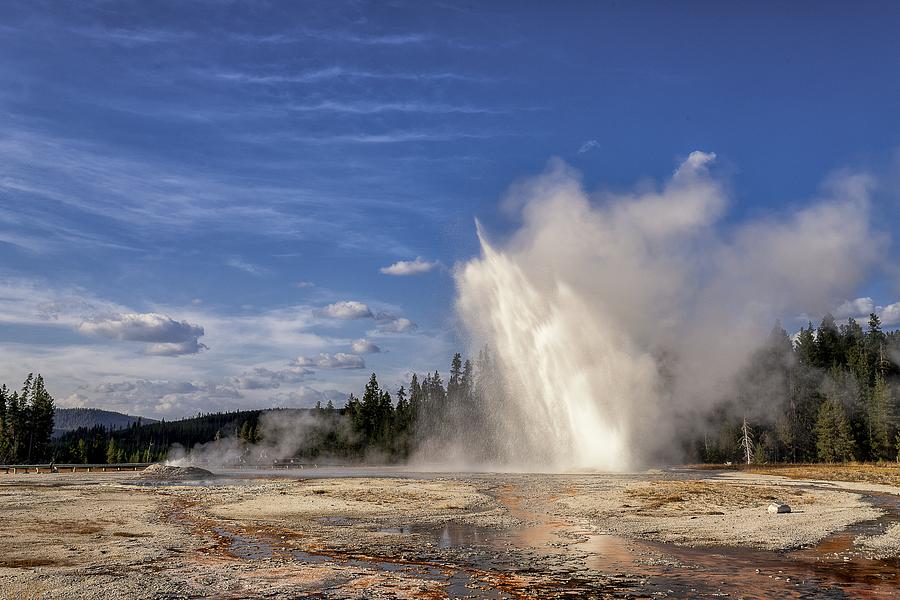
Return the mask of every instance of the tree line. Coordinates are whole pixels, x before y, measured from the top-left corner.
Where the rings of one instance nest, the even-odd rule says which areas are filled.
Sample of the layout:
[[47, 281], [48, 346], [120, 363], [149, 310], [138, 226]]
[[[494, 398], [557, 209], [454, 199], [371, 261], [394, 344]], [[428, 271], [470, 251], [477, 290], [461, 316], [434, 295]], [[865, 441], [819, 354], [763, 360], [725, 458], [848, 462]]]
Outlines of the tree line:
[[[294, 446], [293, 458], [314, 460], [397, 462], [406, 459], [420, 446], [422, 440], [444, 440], [456, 431], [478, 419], [476, 407], [491, 389], [487, 379], [494, 377], [488, 350], [483, 350], [475, 363], [456, 354], [452, 359], [446, 386], [438, 370], [423, 375], [413, 374], [408, 387], [403, 385], [393, 392], [381, 386], [375, 373], [371, 375], [360, 396], [350, 394], [344, 406], [339, 408], [329, 401], [323, 406], [320, 402], [312, 409], [277, 409], [288, 414], [308, 416]], [[54, 440], [53, 453], [58, 463], [151, 462], [165, 459], [173, 445], [188, 448], [218, 440], [234, 439], [246, 449], [242, 456], [254, 461], [252, 448], [271, 442], [261, 417], [265, 411], [255, 410], [206, 414], [183, 420], [148, 423], [135, 422], [126, 428], [112, 429], [101, 426], [83, 427], [66, 432]]]
[[900, 376], [897, 361], [900, 356], [900, 333], [883, 331], [879, 317], [872, 313], [865, 328], [852, 318], [839, 325], [828, 313], [816, 328], [810, 322], [792, 340], [780, 325], [776, 325], [763, 347], [754, 353], [747, 367], [739, 374], [734, 393], [724, 399], [708, 418], [702, 439], [694, 439], [693, 457], [704, 462], [823, 462], [900, 460], [900, 430], [897, 425], [900, 414], [896, 391]]
[[51, 449], [50, 442], [53, 431], [54, 413], [54, 400], [45, 387], [42, 376], [29, 374], [20, 390], [11, 390], [4, 384], [0, 386], [0, 464], [24, 464], [48, 461], [51, 457]]
[[[864, 327], [852, 318], [839, 325], [829, 314], [816, 326], [809, 322], [792, 340], [779, 323], [710, 413], [692, 417], [679, 436], [683, 453], [669, 459], [708, 462], [825, 462], [898, 460], [900, 437], [896, 389], [900, 379], [900, 332], [884, 332], [878, 317], [872, 314]], [[439, 371], [412, 375], [409, 383], [393, 391], [383, 388], [374, 372], [359, 396], [351, 393], [343, 407], [318, 403], [313, 409], [289, 409], [306, 416], [292, 457], [315, 460], [398, 462], [423, 449], [466, 448], [467, 458], [488, 463], [503, 454], [495, 446], [511, 433], [498, 430], [504, 423], [487, 415], [507, 414], [515, 400], [505, 389], [503, 377], [488, 347], [472, 361], [457, 353], [452, 357], [446, 381]], [[248, 450], [266, 442], [274, 434], [266, 429], [262, 416], [266, 411], [242, 411], [202, 415], [178, 421], [133, 424], [125, 429], [82, 428], [55, 439], [52, 449], [60, 462], [147, 462], [161, 460], [175, 443], [188, 448], [217, 439], [234, 439]], [[2, 447], [19, 459], [47, 455], [46, 435], [26, 432], [49, 431], [38, 415], [53, 405], [38, 376], [13, 401], [5, 390]], [[539, 450], [541, 440], [529, 440], [532, 445]]]
[[255, 428], [261, 410], [252, 410], [201, 414], [186, 419], [143, 423], [139, 420], [124, 428], [109, 428], [102, 426], [83, 427], [63, 433], [53, 441], [53, 456], [59, 463], [85, 464], [157, 462], [165, 460], [173, 446], [181, 446], [187, 448], [213, 440], [217, 437], [236, 437], [249, 428]]

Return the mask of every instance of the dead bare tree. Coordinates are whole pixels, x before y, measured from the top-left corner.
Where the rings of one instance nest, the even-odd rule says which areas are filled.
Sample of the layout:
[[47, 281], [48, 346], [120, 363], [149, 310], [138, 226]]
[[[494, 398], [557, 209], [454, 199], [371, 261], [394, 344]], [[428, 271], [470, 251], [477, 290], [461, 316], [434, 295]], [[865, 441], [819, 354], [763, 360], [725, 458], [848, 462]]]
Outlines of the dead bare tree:
[[750, 464], [753, 458], [754, 450], [754, 443], [751, 429], [746, 417], [744, 417], [741, 429], [741, 437], [740, 444], [744, 451], [745, 459], [747, 464]]

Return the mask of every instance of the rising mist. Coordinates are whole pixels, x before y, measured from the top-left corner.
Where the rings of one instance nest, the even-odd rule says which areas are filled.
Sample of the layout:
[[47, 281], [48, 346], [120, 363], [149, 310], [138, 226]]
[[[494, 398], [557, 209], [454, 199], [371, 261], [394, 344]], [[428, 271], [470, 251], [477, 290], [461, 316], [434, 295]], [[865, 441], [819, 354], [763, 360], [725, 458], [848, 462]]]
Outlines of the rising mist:
[[[872, 182], [864, 175], [843, 173], [826, 180], [820, 197], [798, 210], [736, 223], [726, 219], [729, 202], [726, 186], [710, 172], [716, 155], [694, 151], [661, 187], [629, 193], [586, 193], [578, 173], [560, 161], [552, 161], [546, 173], [513, 186], [503, 204], [522, 220], [516, 232], [503, 242], [494, 241], [479, 227], [482, 255], [456, 268], [457, 309], [473, 348], [492, 347], [503, 393], [502, 410], [484, 410], [485, 433], [494, 436], [495, 460], [509, 467], [548, 470], [583, 469], [624, 470], [655, 461], [677, 461], [677, 438], [690, 433], [696, 424], [733, 385], [734, 378], [778, 318], [821, 313], [854, 291], [880, 252], [883, 240], [870, 226], [868, 196]], [[454, 455], [466, 455], [467, 447], [455, 447]]]

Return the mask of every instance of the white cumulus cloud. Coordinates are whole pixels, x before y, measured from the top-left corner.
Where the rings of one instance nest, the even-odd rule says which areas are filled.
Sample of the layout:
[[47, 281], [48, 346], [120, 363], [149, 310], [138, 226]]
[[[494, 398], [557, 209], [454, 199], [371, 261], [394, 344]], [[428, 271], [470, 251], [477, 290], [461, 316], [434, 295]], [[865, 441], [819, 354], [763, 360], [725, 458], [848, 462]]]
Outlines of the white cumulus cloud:
[[354, 354], [365, 354], [380, 353], [382, 349], [372, 341], [364, 339], [356, 339], [351, 344], [351, 349]]
[[417, 257], [411, 261], [399, 261], [380, 269], [381, 273], [394, 276], [408, 276], [422, 274], [430, 271], [438, 266], [438, 262], [425, 260], [421, 257]]
[[837, 319], [845, 319], [849, 317], [855, 317], [863, 315], [868, 315], [875, 311], [875, 304], [871, 297], [861, 297], [853, 300], [849, 300], [844, 302], [835, 309], [833, 316]]
[[867, 322], [870, 314], [875, 313], [880, 318], [881, 322], [884, 327], [892, 327], [900, 324], [900, 302], [896, 302], [885, 306], [876, 305], [872, 298], [868, 297], [861, 297], [852, 300], [848, 300], [839, 305], [833, 312], [834, 317], [838, 320], [842, 320], [852, 317], [858, 321]]
[[380, 319], [376, 330], [380, 333], [406, 333], [411, 332], [417, 329], [417, 325], [409, 319], [404, 317], [394, 317], [392, 316], [385, 319]]
[[894, 326], [900, 324], [900, 302], [896, 302], [884, 307], [880, 307], [879, 315], [883, 326]]
[[328, 305], [321, 310], [321, 314], [327, 317], [337, 319], [348, 320], [366, 318], [373, 318], [373, 311], [366, 304], [356, 301], [348, 300], [338, 302]]
[[84, 334], [100, 336], [118, 340], [150, 343], [147, 349], [148, 354], [165, 355], [195, 354], [208, 347], [198, 341], [204, 334], [204, 327], [184, 321], [177, 321], [166, 315], [155, 313], [123, 313], [110, 316], [93, 318], [85, 321], [78, 325], [78, 330]]

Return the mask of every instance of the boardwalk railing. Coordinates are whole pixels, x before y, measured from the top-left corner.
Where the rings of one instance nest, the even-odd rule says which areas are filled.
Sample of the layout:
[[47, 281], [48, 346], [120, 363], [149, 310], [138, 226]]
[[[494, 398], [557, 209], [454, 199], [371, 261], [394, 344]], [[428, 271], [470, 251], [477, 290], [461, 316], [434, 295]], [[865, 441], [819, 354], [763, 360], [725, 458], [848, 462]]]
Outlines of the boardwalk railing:
[[144, 469], [153, 463], [117, 463], [115, 464], [31, 464], [7, 465], [0, 465], [0, 473], [9, 474], [29, 473], [76, 472], [105, 472], [128, 471], [139, 471]]
[[[141, 471], [154, 463], [117, 463], [111, 464], [34, 464], [0, 465], [0, 474], [40, 473], [95, 472]], [[318, 468], [317, 464], [301, 462], [297, 459], [279, 459], [265, 462], [251, 462], [227, 464], [212, 464], [205, 461], [198, 461], [189, 463], [193, 466], [232, 470], [264, 470]]]

